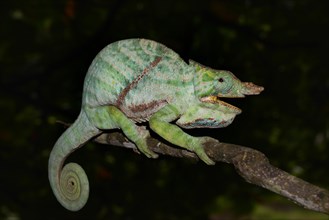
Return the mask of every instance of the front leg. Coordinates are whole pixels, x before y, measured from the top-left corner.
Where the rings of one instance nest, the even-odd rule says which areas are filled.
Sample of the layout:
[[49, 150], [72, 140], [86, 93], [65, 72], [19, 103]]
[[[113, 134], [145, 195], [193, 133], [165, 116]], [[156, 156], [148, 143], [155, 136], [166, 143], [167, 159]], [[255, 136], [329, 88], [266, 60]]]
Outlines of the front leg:
[[215, 163], [208, 156], [204, 151], [203, 144], [207, 141], [205, 137], [195, 137], [191, 136], [175, 125], [170, 123], [172, 121], [179, 118], [180, 114], [179, 110], [175, 106], [171, 105], [168, 105], [163, 108], [157, 112], [150, 118], [149, 122], [151, 129], [161, 136], [163, 138], [171, 143], [196, 153], [200, 159], [209, 165], [213, 165]]

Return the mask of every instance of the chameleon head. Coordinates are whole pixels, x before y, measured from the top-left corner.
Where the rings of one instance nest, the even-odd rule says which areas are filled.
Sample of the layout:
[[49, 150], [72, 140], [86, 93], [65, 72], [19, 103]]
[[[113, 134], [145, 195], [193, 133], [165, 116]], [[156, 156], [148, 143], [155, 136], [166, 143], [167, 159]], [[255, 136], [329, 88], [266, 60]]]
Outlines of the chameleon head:
[[189, 62], [192, 67], [196, 73], [194, 80], [195, 91], [197, 96], [203, 101], [203, 99], [208, 99], [207, 97], [215, 96], [217, 97], [240, 98], [245, 97], [245, 95], [257, 95], [261, 93], [264, 89], [263, 87], [254, 84], [250, 82], [242, 82], [232, 73], [228, 71], [224, 70], [215, 70], [211, 68], [202, 65], [194, 61], [190, 60]]

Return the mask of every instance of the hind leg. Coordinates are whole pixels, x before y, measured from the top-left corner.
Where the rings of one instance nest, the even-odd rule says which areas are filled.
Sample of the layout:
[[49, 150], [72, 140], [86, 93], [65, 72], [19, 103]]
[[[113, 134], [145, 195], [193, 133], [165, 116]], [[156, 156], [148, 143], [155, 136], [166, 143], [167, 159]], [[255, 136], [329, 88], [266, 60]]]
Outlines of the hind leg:
[[92, 120], [99, 129], [112, 129], [117, 128], [121, 129], [128, 139], [135, 143], [139, 151], [140, 151], [148, 157], [151, 158], [156, 158], [159, 156], [149, 149], [147, 145], [146, 140], [150, 135], [148, 131], [145, 128], [137, 126], [133, 121], [126, 117], [126, 115], [114, 106], [103, 106], [93, 110], [94, 114]]

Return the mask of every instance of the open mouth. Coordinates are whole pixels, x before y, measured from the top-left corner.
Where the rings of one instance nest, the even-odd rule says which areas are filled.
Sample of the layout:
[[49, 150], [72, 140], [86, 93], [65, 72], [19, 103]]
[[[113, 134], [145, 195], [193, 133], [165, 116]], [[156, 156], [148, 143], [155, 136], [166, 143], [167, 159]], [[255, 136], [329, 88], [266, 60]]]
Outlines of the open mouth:
[[242, 110], [232, 105], [220, 100], [219, 97], [215, 96], [205, 96], [207, 97], [202, 97], [200, 100], [203, 102], [217, 104], [225, 108], [222, 110], [225, 110], [231, 113], [235, 113], [238, 114], [242, 112]]

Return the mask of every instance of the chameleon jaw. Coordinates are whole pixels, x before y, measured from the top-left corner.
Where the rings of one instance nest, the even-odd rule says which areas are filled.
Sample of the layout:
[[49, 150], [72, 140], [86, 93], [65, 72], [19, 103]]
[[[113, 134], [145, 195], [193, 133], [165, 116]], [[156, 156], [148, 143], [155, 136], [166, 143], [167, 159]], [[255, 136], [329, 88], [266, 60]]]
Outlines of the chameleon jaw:
[[207, 97], [203, 97], [199, 100], [202, 102], [210, 103], [215, 104], [219, 104], [217, 105], [222, 106], [229, 112], [231, 112], [237, 114], [239, 114], [243, 111], [237, 107], [234, 106], [230, 104], [220, 100], [219, 97], [215, 96], [205, 96]]

